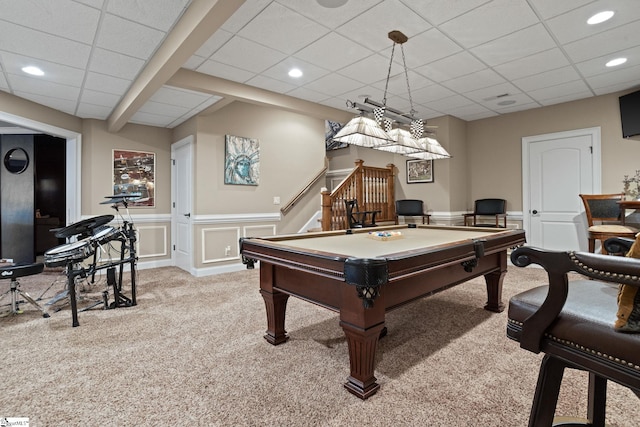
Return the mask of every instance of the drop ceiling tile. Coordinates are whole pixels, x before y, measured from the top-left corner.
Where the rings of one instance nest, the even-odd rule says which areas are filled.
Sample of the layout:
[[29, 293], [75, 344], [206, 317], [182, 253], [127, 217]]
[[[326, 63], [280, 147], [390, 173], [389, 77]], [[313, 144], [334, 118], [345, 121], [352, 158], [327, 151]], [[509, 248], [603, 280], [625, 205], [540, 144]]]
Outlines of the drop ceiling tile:
[[521, 90], [526, 92], [573, 81], [579, 80], [581, 77], [573, 66], [568, 66], [519, 79], [514, 80], [513, 83]]
[[9, 82], [13, 92], [15, 93], [22, 92], [20, 93], [40, 94], [51, 98], [55, 97], [65, 100], [77, 101], [80, 92], [80, 88], [76, 87], [54, 83], [25, 75], [12, 75], [14, 74], [8, 76]]
[[[269, 5], [255, 18], [240, 30], [237, 34], [242, 37], [264, 45], [284, 53], [292, 54], [313, 42], [329, 32], [329, 29], [275, 2]], [[269, 31], [265, 32], [264, 28], [269, 28]], [[281, 24], [286, 21], [286, 25]]]
[[238, 68], [257, 73], [261, 72], [281, 61], [286, 57], [283, 53], [240, 37], [234, 36], [233, 38], [212, 55], [210, 59], [225, 64]]
[[506, 81], [504, 78], [494, 71], [490, 69], [485, 69], [472, 74], [467, 75], [443, 82], [440, 84], [454, 91], [459, 93], [473, 91], [484, 88], [497, 85]]
[[29, 93], [27, 92], [16, 91], [13, 93], [17, 96], [37, 103], [69, 114], [75, 114], [76, 105], [76, 101], [67, 99], [52, 97], [40, 94]]
[[590, 92], [589, 89], [584, 82], [580, 80], [566, 83], [554, 86], [536, 90], [528, 92], [528, 95], [537, 101], [545, 105], [550, 101], [555, 99], [567, 97], [571, 97], [577, 94], [581, 96], [585, 93]]
[[352, 79], [335, 74], [330, 74], [306, 85], [306, 87], [317, 92], [327, 94], [327, 96], [339, 96], [347, 92], [360, 85], [360, 83]]
[[215, 32], [194, 54], [200, 57], [208, 58], [216, 51], [226, 43], [233, 37], [233, 33], [228, 32], [220, 29]]
[[347, 38], [374, 51], [380, 51], [393, 45], [393, 41], [389, 39], [388, 33], [393, 30], [399, 30], [412, 41], [415, 36], [432, 27], [429, 23], [417, 14], [413, 12], [398, 0], [387, 0], [379, 3], [342, 26], [337, 28], [336, 31]]
[[152, 101], [148, 101], [137, 111], [144, 113], [159, 115], [170, 117], [180, 116], [190, 111], [190, 108], [186, 108], [181, 106], [163, 103]]
[[493, 67], [495, 71], [502, 75], [509, 80], [514, 80], [570, 65], [569, 61], [559, 48], [553, 48], [540, 52]]
[[466, 51], [463, 51], [435, 61], [421, 67], [416, 68], [415, 71], [436, 82], [441, 82], [454, 79], [458, 77], [462, 76], [485, 69], [487, 66]]
[[519, 89], [509, 82], [505, 82], [500, 84], [472, 91], [465, 92], [465, 96], [477, 102], [482, 103], [495, 98], [499, 97], [503, 97], [507, 94], [512, 96], [521, 92]]
[[373, 52], [336, 33], [330, 33], [298, 52], [295, 56], [305, 61], [329, 70], [334, 71], [344, 68], [368, 56], [372, 55]]
[[609, 72], [585, 78], [588, 84], [589, 84], [591, 88], [602, 88], [625, 82], [629, 83], [629, 87], [640, 85], [640, 65], [634, 66], [623, 66]]
[[484, 4], [468, 12], [441, 25], [439, 29], [466, 48], [471, 48], [503, 37], [538, 23], [538, 18], [525, 0], [495, 0], [489, 3]]
[[452, 111], [458, 108], [460, 108], [476, 104], [468, 98], [460, 95], [454, 95], [449, 97], [443, 98], [429, 103], [429, 107], [434, 108], [440, 111]]
[[461, 118], [464, 120], [476, 120], [480, 118], [484, 118], [494, 116], [498, 114], [478, 104], [471, 104], [465, 106], [453, 108], [448, 110], [446, 109], [442, 111], [445, 114], [453, 115], [453, 116]]
[[[296, 86], [300, 86], [313, 81], [328, 74], [329, 71], [294, 57], [287, 57], [282, 61], [261, 73], [264, 76], [268, 77]], [[303, 76], [296, 78], [290, 77], [288, 73], [292, 68], [298, 68], [303, 72]]]
[[533, 101], [528, 103], [518, 104], [518, 103], [504, 107], [498, 108], [495, 109], [501, 114], [507, 114], [520, 111], [525, 111], [525, 110], [537, 108], [542, 105], [538, 103]]
[[319, 102], [319, 104], [338, 109], [353, 112], [354, 116], [358, 113], [356, 110], [350, 109], [346, 106], [345, 101], [345, 99], [333, 97], [331, 97]]
[[28, 66], [36, 66], [43, 70], [45, 74], [39, 78], [39, 79], [81, 88], [85, 73], [83, 69], [71, 67], [51, 62], [6, 52], [0, 52], [0, 57], [5, 71], [10, 74], [25, 75], [21, 68]]
[[285, 93], [297, 87], [292, 84], [279, 80], [272, 79], [272, 78], [261, 75], [258, 75], [245, 82], [245, 84], [256, 87], [271, 91], [277, 93]]
[[5, 77], [3, 73], [0, 73], [0, 89], [4, 90], [5, 91], [9, 91], [8, 83], [7, 82]]
[[107, 107], [111, 109], [116, 106], [120, 99], [120, 96], [92, 90], [84, 89], [80, 97], [80, 102], [93, 105]]
[[[487, 108], [505, 115], [506, 110], [514, 111], [519, 107], [517, 106], [536, 104], [534, 100], [527, 95], [523, 93], [515, 93], [507, 96], [499, 97], [494, 97], [491, 99], [486, 101], [484, 100], [478, 103]], [[507, 103], [509, 105], [500, 105]]]
[[1, 3], [2, 12], [0, 19], [18, 25], [37, 31], [88, 44], [92, 44], [94, 39], [100, 16], [100, 10], [68, 0], [44, 1], [5, 1]]
[[363, 104], [366, 97], [377, 102], [383, 102], [384, 94], [384, 90], [371, 86], [362, 86], [344, 93], [339, 97], [343, 102], [342, 108], [344, 109], [346, 100]]
[[429, 101], [429, 105], [434, 101], [450, 97], [456, 95], [456, 93], [440, 84], [435, 84], [419, 89], [412, 93], [418, 103], [425, 104]]
[[96, 48], [93, 53], [92, 60], [88, 69], [97, 73], [104, 74], [124, 79], [133, 80], [138, 74], [144, 64], [144, 60], [98, 48]]
[[234, 33], [239, 31], [253, 19], [269, 4], [274, 0], [248, 0], [239, 7], [228, 20], [224, 22], [221, 28], [227, 31]]
[[[438, 29], [433, 28], [412, 38], [406, 43], [404, 48], [406, 57], [407, 66], [411, 68], [419, 67], [436, 60], [450, 56], [462, 50], [459, 44], [454, 41]], [[401, 56], [397, 56], [397, 61], [401, 61]]]
[[592, 96], [592, 91], [581, 91], [583, 92], [578, 92], [550, 98], [539, 101], [543, 106], [547, 106], [578, 100], [588, 97]]
[[128, 0], [110, 0], [107, 4], [107, 11], [112, 14], [117, 15], [123, 18], [140, 23], [146, 26], [166, 32], [174, 25], [176, 18], [182, 15], [191, 0], [138, 0], [134, 1]]
[[409, 87], [407, 87], [407, 75], [403, 72], [393, 75], [389, 78], [388, 83], [386, 78], [370, 85], [384, 91], [386, 86], [388, 91], [388, 92], [405, 97], [407, 97], [410, 89], [411, 93], [415, 93], [420, 89], [433, 85], [434, 83], [430, 80], [412, 71], [408, 72]]
[[492, 0], [476, 0], [454, 1], [430, 0], [400, 0], [406, 5], [434, 25], [438, 25], [464, 14], [489, 2]]
[[329, 28], [334, 29], [355, 18], [380, 2], [380, 0], [364, 0], [350, 1], [341, 7], [335, 8], [326, 8], [320, 5], [315, 1], [285, 0], [278, 0], [279, 3]]
[[206, 74], [238, 82], [244, 82], [255, 76], [257, 74], [211, 60], [208, 60], [196, 69], [197, 71]]
[[560, 1], [556, 0], [529, 0], [533, 7], [543, 18], [548, 19], [593, 2], [595, 0], [564, 0]]
[[154, 53], [164, 37], [165, 33], [161, 31], [141, 25], [114, 15], [107, 14], [102, 21], [101, 30], [97, 39], [97, 46], [107, 50], [146, 60]]
[[134, 114], [130, 120], [131, 123], [133, 123], [151, 126], [163, 127], [167, 127], [174, 119], [174, 117], [161, 115], [139, 111], [135, 114]]
[[627, 62], [620, 67], [628, 67], [640, 64], [640, 46], [635, 47], [616, 52], [611, 52], [611, 54], [581, 62], [575, 65], [583, 76], [588, 77], [605, 73], [615, 72], [618, 67], [612, 68], [606, 67], [606, 63], [610, 60], [617, 57], [623, 57], [627, 58]]
[[640, 87], [636, 85], [631, 85], [627, 82], [617, 82], [612, 85], [599, 88], [594, 88], [593, 91], [596, 95], [602, 95], [609, 94], [615, 92], [622, 91], [626, 91], [632, 88], [639, 91]]
[[87, 89], [92, 89], [98, 91], [119, 95], [123, 94], [128, 89], [131, 84], [131, 80], [116, 77], [94, 72], [88, 72], [84, 87]]
[[[371, 84], [386, 79], [389, 66], [390, 58], [379, 54], [373, 54], [341, 69], [339, 72], [342, 75], [347, 76], [364, 84]], [[396, 73], [399, 72], [397, 63], [392, 66], [395, 68]]]
[[191, 70], [196, 70], [206, 62], [207, 58], [195, 55], [193, 55], [180, 67]]
[[30, 30], [26, 28], [7, 22], [3, 22], [0, 26], [0, 51], [6, 51], [12, 53], [28, 56], [34, 58], [40, 58], [48, 61], [67, 65], [76, 68], [83, 68], [87, 65], [91, 50], [91, 46], [67, 39], [50, 35], [42, 32]]
[[493, 41], [484, 44], [471, 49], [471, 53], [490, 66], [494, 66], [515, 60], [556, 47], [555, 43], [542, 25], [538, 24]]
[[640, 38], [637, 36], [640, 32], [640, 20], [576, 41], [565, 45], [565, 50], [571, 59], [575, 62], [580, 62], [605, 55], [612, 51], [618, 51], [635, 47], [640, 45]]
[[96, 119], [105, 120], [111, 114], [112, 108], [103, 106], [90, 104], [86, 104], [81, 102], [78, 106], [77, 110], [75, 113], [77, 116], [86, 119]]
[[287, 91], [287, 95], [312, 102], [316, 102], [317, 103], [323, 100], [327, 99], [327, 95], [308, 89], [304, 87], [298, 87], [288, 92]]
[[89, 6], [93, 7], [97, 9], [101, 9], [103, 8], [104, 0], [74, 0], [80, 3], [85, 4]]
[[211, 95], [175, 87], [165, 85], [157, 91], [150, 99], [155, 102], [175, 105], [187, 108], [193, 108], [207, 101], [211, 96]]
[[[640, 5], [637, 0], [616, 0], [615, 2], [609, 1], [596, 1], [583, 6], [556, 17], [548, 20], [547, 25], [558, 41], [563, 44], [569, 43], [574, 41], [592, 36], [631, 22], [637, 19], [636, 11]], [[595, 14], [604, 10], [611, 10], [617, 13], [609, 20], [600, 24], [594, 25], [589, 25], [586, 21]]]

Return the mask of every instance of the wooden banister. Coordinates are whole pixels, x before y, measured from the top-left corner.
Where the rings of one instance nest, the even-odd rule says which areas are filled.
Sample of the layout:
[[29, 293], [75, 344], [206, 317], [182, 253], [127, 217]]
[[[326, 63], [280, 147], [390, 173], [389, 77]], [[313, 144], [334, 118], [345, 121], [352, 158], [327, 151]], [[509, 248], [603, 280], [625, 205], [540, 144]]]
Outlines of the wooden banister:
[[380, 211], [376, 218], [376, 222], [395, 221], [394, 185], [395, 173], [395, 166], [391, 163], [384, 168], [365, 166], [363, 160], [357, 159], [354, 169], [333, 192], [322, 191], [322, 217], [321, 222], [323, 231], [343, 229], [347, 228], [346, 212], [343, 200], [350, 199], [357, 199], [360, 209], [364, 211]]

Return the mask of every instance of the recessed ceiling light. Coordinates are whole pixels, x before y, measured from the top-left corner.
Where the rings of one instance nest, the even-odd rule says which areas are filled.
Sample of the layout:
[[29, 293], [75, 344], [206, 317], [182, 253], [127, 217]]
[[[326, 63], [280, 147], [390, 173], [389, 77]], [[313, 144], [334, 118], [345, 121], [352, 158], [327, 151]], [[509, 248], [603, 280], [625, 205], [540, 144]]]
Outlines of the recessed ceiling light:
[[22, 68], [22, 71], [26, 73], [31, 75], [40, 76], [44, 75], [44, 73], [40, 68], [33, 66], [27, 66]]
[[589, 18], [587, 21], [588, 24], [593, 25], [601, 23], [606, 21], [613, 17], [614, 13], [613, 11], [604, 11], [596, 14]]
[[297, 68], [292, 68], [288, 73], [289, 76], [291, 77], [298, 78], [302, 76], [303, 74], [301, 70]]
[[627, 58], [621, 57], [622, 58], [618, 58], [608, 61], [605, 65], [608, 67], [612, 67], [617, 66], [623, 64], [627, 62]]
[[316, 0], [319, 5], [326, 8], [337, 8], [342, 6], [347, 3], [348, 0]]

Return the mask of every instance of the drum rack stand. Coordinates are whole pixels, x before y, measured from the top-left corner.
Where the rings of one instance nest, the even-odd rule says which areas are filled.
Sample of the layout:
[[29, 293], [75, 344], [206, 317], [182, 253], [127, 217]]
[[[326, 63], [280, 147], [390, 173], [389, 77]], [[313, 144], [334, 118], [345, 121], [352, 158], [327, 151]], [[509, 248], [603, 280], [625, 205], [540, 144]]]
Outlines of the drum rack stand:
[[[112, 303], [108, 303], [108, 290], [103, 291], [103, 301], [85, 309], [81, 310], [82, 311], [92, 308], [100, 304], [104, 304], [104, 309], [111, 309], [121, 307], [128, 307], [136, 305], [136, 267], [137, 257], [135, 243], [137, 239], [135, 230], [132, 223], [125, 221], [123, 227], [125, 237], [117, 239], [121, 241], [121, 255], [119, 261], [114, 261], [104, 265], [98, 266], [93, 265], [89, 268], [73, 269], [74, 261], [69, 261], [67, 265], [67, 283], [71, 305], [72, 317], [72, 326], [75, 327], [79, 326], [75, 286], [75, 281], [76, 277], [81, 277], [94, 276], [96, 271], [107, 269], [107, 287], [113, 287], [114, 299]], [[124, 267], [126, 264], [130, 264], [131, 276], [131, 299], [124, 296], [122, 292], [122, 287]], [[117, 282], [115, 276], [116, 270], [116, 266], [119, 266], [119, 273]], [[129, 256], [125, 258], [124, 255], [127, 250], [129, 251]]]
[[18, 295], [28, 302], [43, 313], [43, 317], [47, 318], [50, 317], [49, 313], [38, 304], [36, 300], [32, 298], [29, 294], [21, 290], [17, 278], [19, 277], [42, 273], [44, 266], [41, 262], [36, 264], [22, 265], [16, 265], [8, 267], [0, 268], [2, 272], [1, 278], [9, 278], [11, 279], [9, 291], [2, 295], [0, 298], [4, 297], [7, 293], [11, 293], [11, 308], [9, 312], [3, 315], [14, 314], [18, 314], [23, 313], [19, 308], [20, 299], [18, 299]]

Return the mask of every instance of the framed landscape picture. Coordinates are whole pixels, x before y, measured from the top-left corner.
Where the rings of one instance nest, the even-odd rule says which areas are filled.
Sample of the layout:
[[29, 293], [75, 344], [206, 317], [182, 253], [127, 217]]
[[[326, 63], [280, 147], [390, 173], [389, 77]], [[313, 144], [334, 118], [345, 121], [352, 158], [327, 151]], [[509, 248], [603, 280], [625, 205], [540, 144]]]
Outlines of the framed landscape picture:
[[148, 152], [113, 149], [113, 194], [129, 194], [139, 196], [140, 198], [128, 206], [132, 207], [155, 207], [155, 153]]
[[406, 160], [407, 179], [407, 183], [430, 183], [434, 182], [433, 160], [424, 160], [417, 159], [413, 160]]

